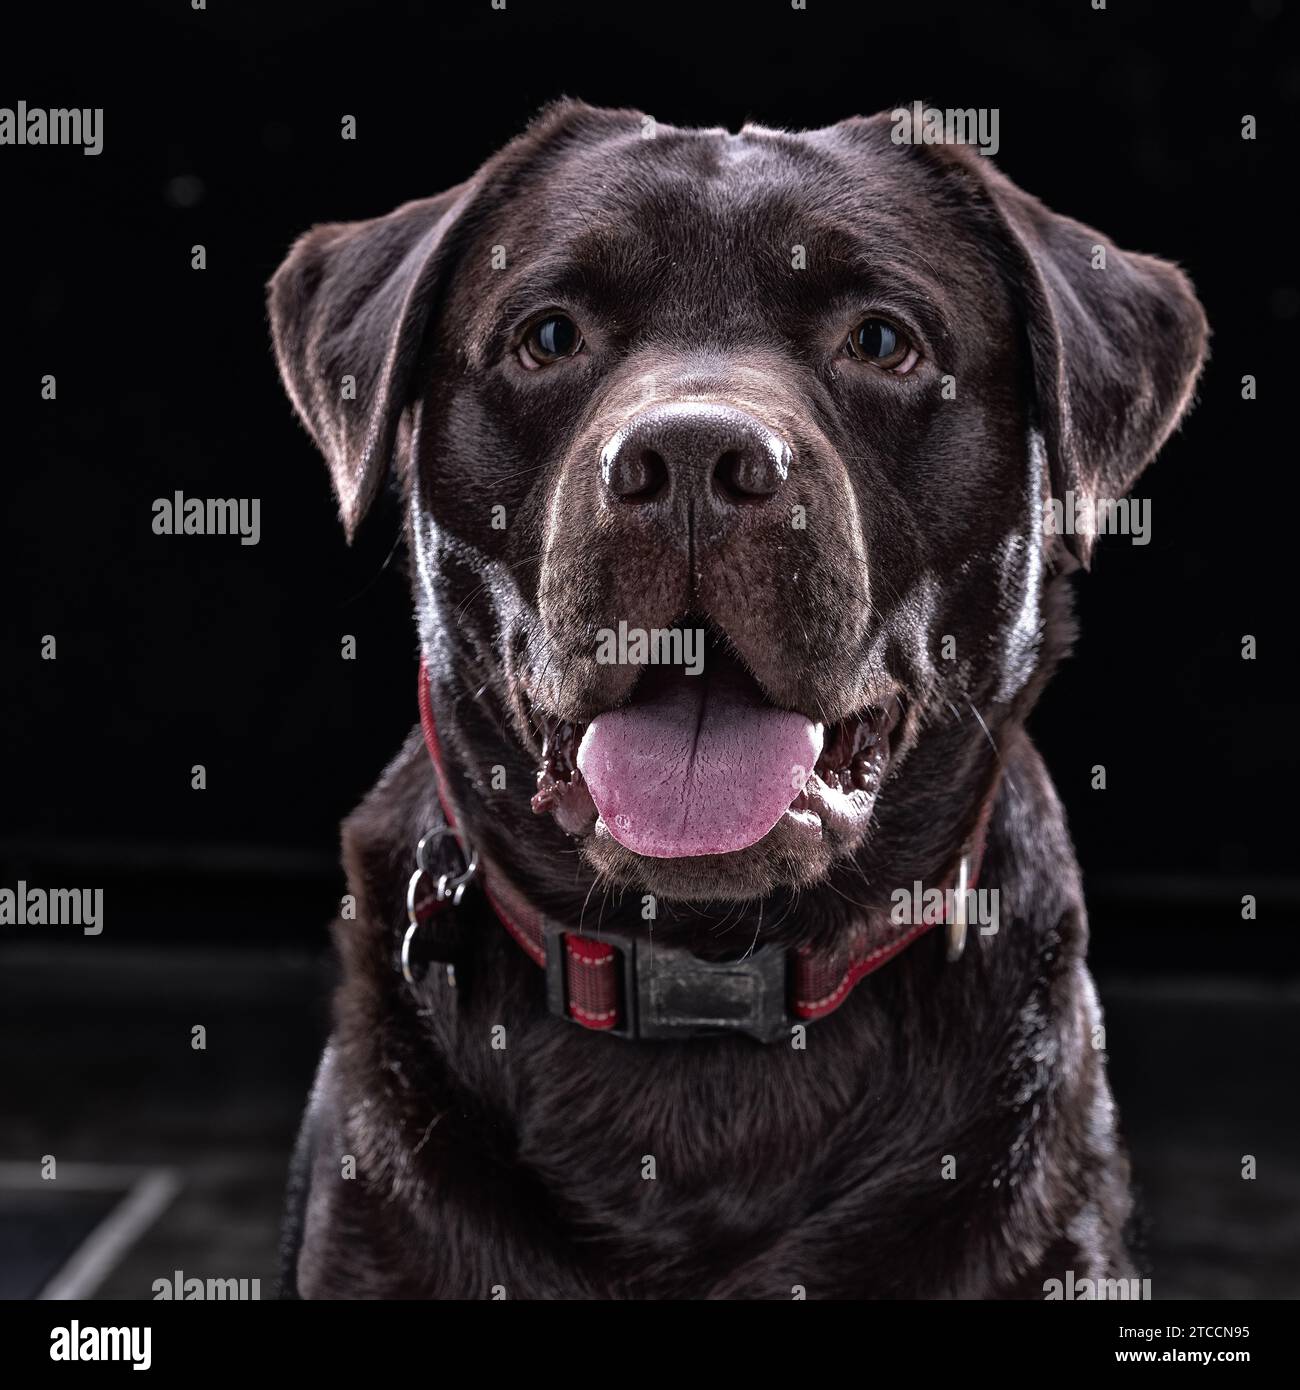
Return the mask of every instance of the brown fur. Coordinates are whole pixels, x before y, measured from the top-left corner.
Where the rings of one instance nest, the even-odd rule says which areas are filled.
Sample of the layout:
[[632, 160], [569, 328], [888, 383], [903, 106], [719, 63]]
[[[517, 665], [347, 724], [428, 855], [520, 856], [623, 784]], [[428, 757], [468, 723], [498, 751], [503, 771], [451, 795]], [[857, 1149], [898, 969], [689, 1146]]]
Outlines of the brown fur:
[[[429, 764], [416, 735], [345, 828], [345, 860], [360, 915], [335, 927], [345, 978], [300, 1157], [310, 1191], [289, 1274], [306, 1296], [683, 1296], [1041, 1296], [1044, 1278], [1122, 1274], [1128, 1185], [1095, 1029], [1082, 893], [1060, 805], [1021, 725], [1071, 637], [1065, 576], [1090, 558], [1088, 538], [1043, 536], [1038, 522], [1047, 495], [1122, 496], [1173, 428], [1189, 400], [1205, 349], [1205, 319], [1183, 274], [1048, 211], [964, 148], [895, 146], [884, 116], [810, 133], [643, 130], [639, 115], [562, 103], [458, 188], [369, 222], [316, 228], [299, 242], [271, 284], [271, 327], [289, 392], [328, 460], [349, 534], [394, 470], [407, 510], [419, 633], [457, 802], [473, 839], [545, 910], [564, 920], [635, 922], [642, 893], [664, 904], [655, 930], [705, 952], [739, 953], [753, 940], [823, 944], [900, 885], [937, 880], [970, 830], [999, 761], [1003, 769], [983, 877], [1002, 894], [1002, 928], [948, 967], [929, 937], [862, 984], [838, 1014], [809, 1028], [806, 1051], [730, 1038], [642, 1045], [588, 1035], [546, 1013], [540, 973], [477, 904], [470, 988], [457, 999], [434, 975], [413, 995], [393, 966], [414, 841], [439, 818]], [[692, 860], [647, 860], [592, 836], [578, 847], [526, 805], [539, 753], [528, 707], [582, 722], [627, 697], [635, 673], [593, 661], [590, 635], [600, 625], [661, 626], [702, 612], [776, 704], [831, 721], [898, 691], [908, 710], [869, 831], [807, 850], [777, 830], [747, 851]], [[595, 460], [613, 431], [637, 413], [688, 396], [745, 409], [790, 444], [796, 463], [780, 499], [684, 543], [670, 520], [603, 508]], [[895, 381], [835, 354], [836, 339], [873, 304], [914, 322], [925, 349], [916, 371]], [[512, 324], [557, 303], [581, 320], [590, 347], [574, 360], [525, 375], [511, 359]], [[792, 504], [807, 508], [808, 531], [788, 527]], [[357, 1179], [340, 1179], [342, 1155], [356, 1155]], [[806, 247], [808, 270], [791, 271], [793, 245]]]

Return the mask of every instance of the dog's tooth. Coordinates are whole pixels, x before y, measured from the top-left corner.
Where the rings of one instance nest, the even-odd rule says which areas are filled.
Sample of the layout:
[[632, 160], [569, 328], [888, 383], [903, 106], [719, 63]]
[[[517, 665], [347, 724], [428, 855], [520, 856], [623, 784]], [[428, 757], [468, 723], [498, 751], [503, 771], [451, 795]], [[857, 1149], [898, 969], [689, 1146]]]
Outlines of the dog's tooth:
[[851, 775], [851, 783], [853, 788], [857, 790], [873, 790], [877, 784], [877, 767], [874, 759], [868, 753], [859, 753], [853, 760]]
[[538, 790], [532, 797], [530, 803], [533, 813], [539, 815], [547, 813], [553, 808], [555, 801], [555, 781], [544, 771], [538, 774]]
[[565, 832], [571, 835], [581, 835], [592, 831], [597, 817], [596, 807], [580, 771], [575, 768], [571, 781], [556, 784], [554, 796], [554, 812], [556, 821]]

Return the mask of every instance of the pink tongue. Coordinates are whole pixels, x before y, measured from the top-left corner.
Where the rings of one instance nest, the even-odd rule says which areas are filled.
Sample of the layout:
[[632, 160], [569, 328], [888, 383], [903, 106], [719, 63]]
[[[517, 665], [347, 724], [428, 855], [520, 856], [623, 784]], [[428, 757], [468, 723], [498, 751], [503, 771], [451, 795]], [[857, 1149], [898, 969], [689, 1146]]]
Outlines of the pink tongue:
[[577, 763], [608, 831], [619, 843], [644, 856], [667, 858], [736, 852], [758, 841], [773, 827], [802, 789], [821, 751], [824, 729], [800, 715], [775, 709], [763, 701], [752, 681], [740, 672], [714, 664], [699, 677], [677, 674], [627, 707], [599, 715], [587, 728], [578, 752]]

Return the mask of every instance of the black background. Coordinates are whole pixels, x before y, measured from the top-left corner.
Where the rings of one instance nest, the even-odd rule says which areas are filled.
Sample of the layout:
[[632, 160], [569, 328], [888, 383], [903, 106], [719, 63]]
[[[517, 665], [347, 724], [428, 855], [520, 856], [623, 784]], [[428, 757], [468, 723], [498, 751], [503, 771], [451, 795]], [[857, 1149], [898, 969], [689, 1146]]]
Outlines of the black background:
[[[393, 510], [375, 516], [352, 551], [343, 542], [323, 467], [282, 392], [268, 345], [262, 287], [297, 234], [315, 222], [371, 216], [460, 180], [556, 95], [641, 108], [672, 124], [813, 126], [915, 100], [1000, 109], [1000, 167], [1050, 205], [1189, 270], [1215, 333], [1197, 407], [1137, 489], [1152, 502], [1153, 541], [1143, 549], [1110, 537], [1077, 592], [1082, 638], [1032, 720], [1074, 830], [1094, 912], [1094, 959], [1117, 968], [1296, 969], [1300, 955], [1282, 921], [1296, 908], [1291, 710], [1293, 441], [1280, 427], [1300, 298], [1291, 224], [1276, 211], [1277, 186], [1289, 180], [1300, 73], [1291, 20], [1280, 4], [942, 4], [840, 7], [825, 3], [568, 4], [545, 0], [390, 6], [215, 4], [203, 13], [178, 0], [124, 12], [60, 8], [24, 38], [6, 17], [0, 105], [104, 107], [105, 151], [0, 147], [3, 336], [5, 633], [0, 860], [3, 881], [105, 886], [112, 939], [320, 942], [338, 894], [337, 823], [375, 778], [415, 718], [415, 655]], [[262, 541], [153, 535], [152, 501], [179, 488], [189, 497], [260, 497]], [[1241, 894], [1259, 895], [1260, 922], [1240, 921]], [[1241, 400], [1244, 373], [1258, 376], [1260, 400]], [[39, 399], [43, 374], [57, 375], [57, 402]], [[358, 660], [340, 660], [342, 634], [356, 635]], [[1259, 660], [1240, 659], [1245, 633], [1258, 637]], [[207, 766], [207, 790], [190, 789], [192, 764]], [[1093, 764], [1106, 765], [1108, 789], [1089, 789]], [[58, 660], [41, 660], [42, 635], [57, 636]], [[343, 114], [357, 117], [356, 142], [339, 138]], [[192, 244], [207, 247], [208, 269], [190, 269]], [[1258, 140], [1241, 140], [1244, 114], [1259, 118]]]

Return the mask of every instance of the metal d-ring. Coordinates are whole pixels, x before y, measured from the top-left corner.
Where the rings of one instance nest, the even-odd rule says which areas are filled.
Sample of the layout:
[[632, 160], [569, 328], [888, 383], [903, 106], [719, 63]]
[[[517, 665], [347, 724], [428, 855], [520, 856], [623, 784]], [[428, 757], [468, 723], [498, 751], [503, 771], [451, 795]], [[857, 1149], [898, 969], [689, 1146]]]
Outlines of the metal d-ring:
[[469, 882], [473, 875], [469, 871], [454, 879], [445, 874], [440, 877], [435, 886], [435, 896], [438, 901], [445, 903], [449, 903], [452, 908], [459, 907]]
[[[465, 862], [465, 868], [458, 874], [441, 873], [435, 880], [434, 902], [456, 908], [461, 904], [466, 888], [478, 873], [479, 859], [477, 848], [468, 844], [454, 828], [444, 825], [426, 833], [418, 842], [416, 854], [417, 866], [408, 883], [406, 906], [408, 921], [401, 948], [401, 971], [408, 984], [415, 988], [417, 982], [411, 967], [411, 954], [414, 940], [422, 921], [417, 908], [417, 895], [420, 884], [426, 877], [433, 878], [434, 872], [429, 865], [428, 856], [433, 847], [440, 844], [449, 835], [454, 838]], [[455, 984], [454, 965], [447, 964], [448, 980]]]
[[[411, 966], [411, 953], [414, 940], [421, 923], [413, 920], [408, 926], [402, 941], [400, 962], [403, 976], [407, 983], [413, 988], [417, 987], [418, 983]], [[454, 989], [456, 985], [455, 968], [454, 963], [448, 961], [445, 965], [448, 982]]]
[[955, 890], [955, 901], [952, 920], [947, 926], [947, 962], [953, 963], [960, 959], [964, 952], [968, 930], [967, 909], [967, 900], [971, 876], [971, 855], [964, 851], [960, 859]]
[[478, 848], [467, 842], [456, 829], [448, 825], [443, 825], [425, 834], [418, 843], [416, 857], [419, 868], [432, 877], [433, 871], [427, 861], [427, 854], [432, 847], [440, 844], [448, 835], [454, 839], [465, 861], [465, 868], [457, 875], [442, 874], [437, 881], [437, 896], [444, 901], [466, 885], [476, 876], [479, 866]]
[[420, 925], [418, 921], [411, 921], [407, 928], [402, 941], [400, 962], [402, 974], [409, 986], [416, 987], [417, 981], [411, 969], [411, 948], [416, 933]]

